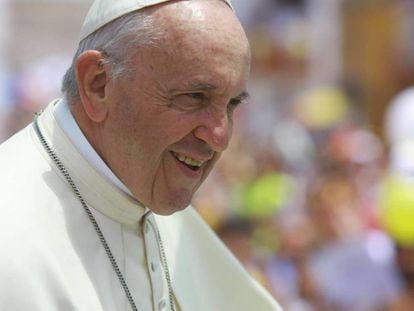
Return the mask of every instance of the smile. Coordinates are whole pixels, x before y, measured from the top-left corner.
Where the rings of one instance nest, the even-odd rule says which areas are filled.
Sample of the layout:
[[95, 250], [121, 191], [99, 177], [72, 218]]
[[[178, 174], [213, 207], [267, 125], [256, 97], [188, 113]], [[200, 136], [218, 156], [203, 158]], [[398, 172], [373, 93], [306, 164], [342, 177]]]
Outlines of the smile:
[[203, 164], [203, 162], [183, 155], [177, 154], [179, 153], [172, 152], [173, 156], [180, 162], [184, 164], [194, 171], [198, 170]]

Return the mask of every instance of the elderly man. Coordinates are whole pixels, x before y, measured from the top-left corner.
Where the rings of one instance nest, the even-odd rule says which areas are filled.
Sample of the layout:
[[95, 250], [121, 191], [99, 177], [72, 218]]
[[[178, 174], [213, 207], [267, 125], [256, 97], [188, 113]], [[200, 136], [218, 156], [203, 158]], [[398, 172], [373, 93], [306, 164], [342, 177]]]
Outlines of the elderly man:
[[201, 0], [179, 1], [153, 0], [95, 0], [82, 27], [79, 49], [63, 81], [64, 98], [52, 102], [31, 124], [0, 147], [0, 211], [0, 243], [2, 253], [0, 257], [0, 310], [112, 310], [256, 311], [279, 310], [277, 303], [247, 275], [234, 258], [189, 205], [194, 193], [209, 173], [231, 138], [233, 110], [248, 97], [246, 90], [250, 59], [248, 42], [228, 0]]

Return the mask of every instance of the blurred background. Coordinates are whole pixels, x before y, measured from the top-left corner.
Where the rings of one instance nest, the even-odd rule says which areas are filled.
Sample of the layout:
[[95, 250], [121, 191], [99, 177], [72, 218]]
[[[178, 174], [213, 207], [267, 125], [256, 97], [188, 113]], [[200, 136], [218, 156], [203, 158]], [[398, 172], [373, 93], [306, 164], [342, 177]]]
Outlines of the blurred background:
[[[234, 7], [250, 39], [253, 55], [250, 89], [251, 101], [237, 110], [233, 140], [229, 148], [194, 200], [194, 205], [252, 275], [272, 293], [287, 311], [327, 310], [368, 311], [380, 310], [403, 311], [414, 310], [414, 87], [414, 14], [414, 0], [233, 0]], [[31, 122], [34, 114], [60, 95], [61, 79], [77, 47], [78, 34], [91, 0], [0, 0], [0, 143]]]

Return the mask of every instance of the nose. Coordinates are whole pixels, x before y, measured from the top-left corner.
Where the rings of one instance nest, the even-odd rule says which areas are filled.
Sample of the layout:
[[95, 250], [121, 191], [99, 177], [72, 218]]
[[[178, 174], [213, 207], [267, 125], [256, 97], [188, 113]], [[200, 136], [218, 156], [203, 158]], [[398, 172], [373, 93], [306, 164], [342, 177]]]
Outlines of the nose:
[[226, 111], [216, 111], [212, 112], [208, 112], [203, 119], [202, 123], [195, 129], [194, 133], [197, 138], [207, 143], [210, 147], [210, 148], [216, 152], [220, 152], [224, 151], [227, 147], [229, 143], [231, 137], [232, 131], [232, 122], [229, 118]]

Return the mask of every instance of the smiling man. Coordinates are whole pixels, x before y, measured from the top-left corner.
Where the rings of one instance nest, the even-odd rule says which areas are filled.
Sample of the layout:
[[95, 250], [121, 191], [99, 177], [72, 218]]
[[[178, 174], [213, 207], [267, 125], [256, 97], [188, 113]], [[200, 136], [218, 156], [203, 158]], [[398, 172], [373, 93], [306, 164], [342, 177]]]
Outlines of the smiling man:
[[33, 123], [0, 146], [0, 211], [0, 241], [2, 252], [0, 259], [0, 310], [107, 310], [262, 311], [279, 310], [277, 303], [247, 275], [240, 265], [189, 205], [193, 196], [227, 146], [231, 137], [233, 111], [249, 97], [246, 90], [250, 63], [249, 44], [228, 0], [187, 0], [177, 1], [155, 0], [95, 0], [82, 27], [79, 48], [63, 82], [64, 97], [49, 104], [45, 110], [37, 115]]
[[[226, 3], [221, 1], [179, 1], [151, 8], [146, 11], [150, 16], [154, 30], [160, 34], [151, 44], [119, 50], [130, 57], [128, 66], [135, 69], [129, 78], [112, 79], [111, 74], [113, 65], [111, 59], [105, 60], [105, 51], [88, 50], [79, 56], [76, 67], [79, 84], [80, 101], [75, 100], [72, 111], [85, 135], [105, 162], [139, 201], [158, 214], [167, 215], [187, 207], [194, 192], [208, 174], [221, 153], [227, 147], [231, 134], [233, 109], [246, 97], [246, 86], [249, 69], [249, 49], [247, 40], [233, 13]], [[121, 54], [112, 58], [126, 57]]]

